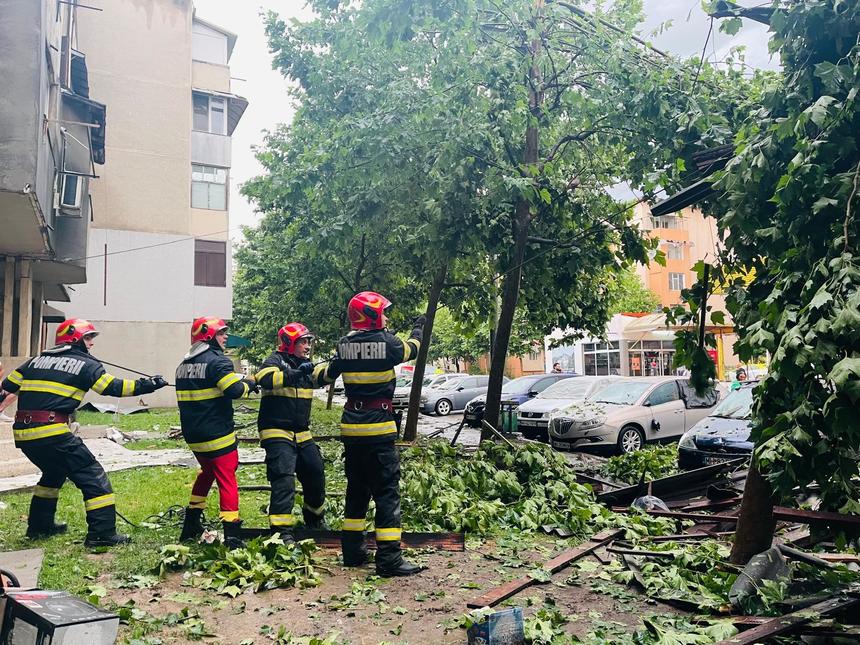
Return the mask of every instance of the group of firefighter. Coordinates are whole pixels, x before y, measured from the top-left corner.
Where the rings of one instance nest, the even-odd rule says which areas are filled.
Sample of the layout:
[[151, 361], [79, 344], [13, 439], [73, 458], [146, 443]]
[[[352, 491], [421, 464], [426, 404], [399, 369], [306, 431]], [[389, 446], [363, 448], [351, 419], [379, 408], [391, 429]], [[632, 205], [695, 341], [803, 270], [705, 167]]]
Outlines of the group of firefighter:
[[[347, 307], [352, 331], [340, 340], [333, 358], [315, 365], [310, 359], [314, 337], [305, 325], [294, 321], [278, 329], [278, 345], [254, 376], [236, 373], [232, 362], [224, 353], [229, 332], [225, 321], [212, 317], [197, 318], [192, 324], [191, 347], [176, 370], [175, 386], [183, 436], [200, 466], [183, 519], [181, 541], [197, 541], [204, 532], [203, 515], [211, 485], [217, 481], [224, 542], [229, 549], [243, 546], [237, 481], [238, 443], [234, 425], [232, 401], [258, 391], [261, 395], [258, 429], [271, 489], [268, 520], [271, 529], [286, 543], [294, 542], [296, 477], [303, 486], [303, 524], [310, 529], [325, 529], [325, 475], [321, 452], [312, 437], [310, 423], [313, 389], [326, 386], [342, 376], [347, 399], [340, 424], [344, 452], [347, 487], [341, 539], [344, 566], [362, 567], [370, 558], [365, 541], [366, 517], [371, 498], [375, 503], [376, 571], [382, 576], [407, 576], [422, 569], [403, 559], [401, 551], [400, 464], [395, 442], [397, 431], [392, 404], [396, 365], [416, 357], [422, 340], [425, 317], [415, 318], [410, 336], [405, 342], [386, 329], [386, 312], [392, 303], [378, 293], [367, 291], [353, 296]], [[42, 473], [31, 500], [27, 536], [36, 539], [66, 532], [66, 525], [54, 520], [60, 489], [67, 478], [83, 493], [88, 528], [85, 544], [88, 548], [129, 543], [130, 537], [116, 532], [115, 496], [104, 469], [68, 424], [87, 391], [124, 398], [150, 393], [170, 384], [160, 376], [126, 380], [107, 373], [101, 362], [89, 353], [99, 332], [85, 319], [69, 319], [56, 328], [56, 346], [25, 362], [2, 381], [2, 390], [20, 395], [13, 428], [15, 443]]]

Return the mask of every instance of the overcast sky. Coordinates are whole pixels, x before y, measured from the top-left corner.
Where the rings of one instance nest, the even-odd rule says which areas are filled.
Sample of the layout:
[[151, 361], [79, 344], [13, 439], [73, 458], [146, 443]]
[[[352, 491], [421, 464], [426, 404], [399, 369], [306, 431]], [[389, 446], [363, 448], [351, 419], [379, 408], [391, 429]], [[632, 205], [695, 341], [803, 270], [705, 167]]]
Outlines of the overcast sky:
[[[249, 99], [249, 105], [233, 135], [230, 208], [231, 238], [240, 239], [240, 225], [255, 225], [258, 219], [251, 205], [238, 193], [241, 183], [259, 174], [262, 170], [254, 156], [253, 147], [262, 143], [264, 131], [291, 120], [293, 112], [287, 92], [287, 81], [271, 68], [271, 58], [266, 43], [260, 11], [274, 10], [283, 17], [309, 18], [311, 14], [304, 6], [304, 0], [267, 0], [263, 1], [193, 0], [199, 16], [237, 34], [238, 38], [230, 62], [233, 92]], [[700, 56], [708, 33], [709, 19], [701, 9], [700, 0], [644, 0], [646, 20], [642, 27], [643, 34], [648, 34], [665, 21], [672, 20], [672, 27], [652, 39], [655, 46], [683, 57]], [[746, 63], [756, 67], [776, 67], [767, 50], [767, 33], [765, 25], [744, 21], [743, 30], [733, 37], [720, 33], [716, 22], [706, 50], [708, 60], [722, 60], [732, 46], [746, 46]], [[748, 0], [744, 4], [754, 4]]]

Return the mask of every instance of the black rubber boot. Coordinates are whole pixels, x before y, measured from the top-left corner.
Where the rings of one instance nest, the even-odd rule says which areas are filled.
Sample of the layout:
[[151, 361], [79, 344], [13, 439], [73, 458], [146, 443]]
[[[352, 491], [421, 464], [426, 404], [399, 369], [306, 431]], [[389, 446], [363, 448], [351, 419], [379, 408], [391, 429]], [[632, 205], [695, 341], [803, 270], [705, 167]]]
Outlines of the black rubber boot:
[[312, 530], [328, 530], [329, 526], [325, 523], [324, 514], [317, 515], [307, 509], [303, 509], [303, 517], [306, 528]]
[[402, 577], [414, 575], [426, 569], [426, 567], [413, 564], [406, 560], [401, 559], [400, 564], [396, 566], [388, 567], [380, 567], [377, 563], [377, 574], [382, 577]]
[[229, 550], [240, 548], [244, 548], [245, 544], [241, 537], [241, 529], [242, 523], [241, 519], [236, 521], [226, 521], [222, 522], [224, 535], [224, 544], [227, 548]]
[[366, 547], [362, 545], [362, 548], [348, 552], [343, 552], [343, 565], [346, 567], [360, 567], [366, 564], [369, 559], [369, 553]]
[[341, 534], [341, 542], [344, 567], [360, 567], [367, 563], [369, 558], [369, 553], [365, 543], [364, 533], [356, 531], [343, 531]]
[[57, 505], [57, 499], [51, 499], [34, 496], [31, 500], [26, 536], [30, 539], [38, 539], [50, 537], [54, 535], [65, 533], [67, 530], [67, 524], [63, 523], [56, 523], [54, 519]]
[[180, 542], [192, 542], [197, 541], [204, 531], [202, 523], [203, 509], [190, 507], [185, 509], [182, 531], [180, 537]]
[[114, 533], [110, 535], [87, 535], [84, 543], [85, 547], [91, 548], [100, 547], [110, 547], [122, 545], [130, 543], [132, 541], [130, 537], [126, 535]]

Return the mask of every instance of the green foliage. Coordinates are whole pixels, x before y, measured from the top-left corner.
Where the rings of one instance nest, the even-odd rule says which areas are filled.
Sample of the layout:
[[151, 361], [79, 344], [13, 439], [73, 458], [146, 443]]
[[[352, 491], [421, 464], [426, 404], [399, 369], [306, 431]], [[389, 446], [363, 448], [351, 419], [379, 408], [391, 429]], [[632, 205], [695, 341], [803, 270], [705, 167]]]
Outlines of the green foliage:
[[612, 301], [609, 311], [610, 314], [624, 313], [655, 312], [661, 305], [659, 296], [644, 286], [641, 279], [631, 267], [616, 274], [607, 276], [611, 285], [610, 290]]
[[659, 446], [647, 446], [641, 450], [611, 457], [601, 468], [601, 473], [618, 481], [633, 485], [641, 480], [644, 472], [645, 481], [649, 481], [677, 473], [678, 452], [676, 443]]
[[212, 590], [220, 594], [235, 597], [249, 588], [257, 592], [275, 588], [312, 587], [319, 584], [321, 578], [315, 568], [314, 552], [317, 548], [312, 540], [304, 540], [288, 546], [277, 536], [258, 538], [248, 541], [245, 548], [229, 550], [222, 544], [203, 545], [197, 546], [169, 545], [162, 548], [162, 559], [158, 568], [159, 574], [178, 569], [188, 569], [191, 573], [191, 583], [202, 589]]
[[805, 0], [778, 7], [770, 22], [770, 49], [780, 56], [784, 69], [776, 81], [764, 85], [755, 108], [744, 109], [734, 139], [736, 157], [714, 177], [717, 197], [709, 202], [707, 211], [715, 216], [725, 243], [718, 270], [723, 277], [755, 273], [751, 284], [738, 277], [730, 278], [726, 302], [740, 337], [735, 349], [742, 360], [767, 353], [771, 358], [769, 372], [756, 391], [752, 431], [759, 466], [782, 496], [815, 480], [821, 485], [824, 508], [860, 514], [857, 455], [860, 450], [860, 431], [856, 411], [860, 395], [860, 325], [860, 269], [856, 212], [860, 209], [860, 111], [856, 102], [860, 83], [860, 6], [838, 0]]

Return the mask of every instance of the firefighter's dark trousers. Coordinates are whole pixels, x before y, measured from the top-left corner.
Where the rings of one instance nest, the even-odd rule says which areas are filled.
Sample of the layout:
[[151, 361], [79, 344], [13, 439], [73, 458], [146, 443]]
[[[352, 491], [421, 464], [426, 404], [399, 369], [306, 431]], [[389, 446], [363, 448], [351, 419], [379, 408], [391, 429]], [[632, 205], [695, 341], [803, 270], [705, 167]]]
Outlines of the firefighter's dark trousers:
[[323, 460], [318, 445], [311, 439], [299, 443], [288, 441], [266, 441], [264, 446], [266, 453], [266, 474], [271, 486], [271, 495], [269, 509], [269, 523], [272, 528], [283, 527], [286, 531], [293, 527], [296, 522], [293, 511], [296, 488], [296, 476], [302, 485], [304, 502], [302, 511], [305, 524], [310, 528], [318, 528], [322, 526], [325, 508], [325, 476]]
[[18, 445], [30, 461], [42, 471], [42, 475], [35, 489], [30, 508], [29, 527], [37, 531], [52, 527], [60, 489], [67, 478], [83, 493], [89, 537], [112, 536], [116, 531], [115, 497], [105, 471], [81, 439], [69, 433], [47, 444], [36, 446]]
[[362, 444], [345, 444], [345, 472], [347, 480], [345, 511], [342, 535], [342, 547], [345, 560], [358, 560], [364, 550], [365, 520], [370, 499], [375, 501], [375, 520], [377, 548], [376, 565], [378, 569], [392, 569], [401, 565], [402, 557], [400, 544], [401, 534], [401, 511], [399, 487], [400, 475], [400, 460], [393, 438], [387, 442]]

